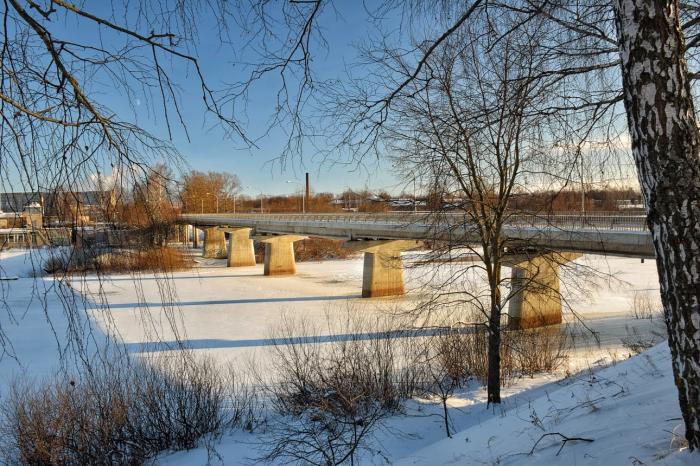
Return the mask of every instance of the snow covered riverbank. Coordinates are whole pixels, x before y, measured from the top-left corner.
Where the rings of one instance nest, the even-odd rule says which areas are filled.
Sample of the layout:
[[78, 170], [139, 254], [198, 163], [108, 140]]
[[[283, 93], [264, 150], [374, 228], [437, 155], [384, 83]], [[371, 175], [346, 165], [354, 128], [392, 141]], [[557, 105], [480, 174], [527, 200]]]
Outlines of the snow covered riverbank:
[[[507, 390], [501, 406], [487, 408], [481, 388], [459, 392], [452, 401], [449, 415], [459, 431], [450, 438], [446, 438], [436, 404], [409, 403], [406, 414], [387, 419], [370, 440], [371, 450], [361, 457], [359, 464], [377, 465], [388, 464], [405, 465], [563, 465], [669, 465], [687, 466], [700, 464], [700, 454], [685, 452], [682, 424], [670, 367], [670, 355], [667, 345], [663, 343], [646, 352], [610, 367], [597, 370], [586, 370], [560, 381], [541, 379], [523, 382]], [[159, 464], [178, 466], [205, 464], [214, 457], [212, 464], [232, 465], [249, 464], [267, 444], [265, 434], [239, 433], [225, 437], [215, 444], [216, 456], [204, 448], [167, 455], [160, 458]]]
[[[634, 329], [645, 338], [658, 323], [630, 315], [635, 294], [658, 291], [655, 264], [632, 259], [585, 257], [587, 266], [602, 268], [618, 279], [603, 283], [586, 294], [563, 294], [573, 312], [565, 314], [569, 322], [580, 318], [600, 336], [600, 346], [590, 341], [579, 346], [570, 357], [569, 377], [561, 381], [566, 372], [517, 380], [504, 389], [505, 402], [494, 409], [486, 409], [483, 388], [475, 385], [456, 393], [449, 402], [452, 425], [457, 434], [446, 440], [438, 402], [418, 399], [407, 404], [405, 414], [386, 419], [371, 438], [371, 455], [362, 458], [362, 464], [693, 464], [696, 457], [676, 452], [683, 443], [675, 391], [672, 381], [668, 351], [664, 345], [637, 357], [595, 373], [590, 371], [609, 361], [623, 359], [629, 352], [620, 341]], [[418, 289], [428, 266], [406, 270], [408, 288], [415, 291], [400, 299], [360, 300], [362, 259], [300, 263], [296, 277], [263, 277], [261, 266], [227, 269], [222, 261], [200, 260], [197, 269], [172, 274], [166, 281], [149, 274], [114, 276], [102, 281], [90, 276], [71, 285], [93, 304], [84, 311], [82, 297], [49, 277], [33, 277], [36, 266], [22, 250], [0, 255], [4, 275], [20, 278], [1, 282], [5, 306], [0, 319], [1, 330], [9, 346], [0, 360], [0, 395], [14, 377], [40, 379], [71, 359], [71, 342], [80, 337], [89, 351], [105, 343], [105, 334], [113, 336], [131, 353], [164, 352], [182, 342], [197, 354], [209, 356], [222, 363], [232, 362], [240, 371], [252, 361], [263, 366], [270, 355], [271, 331], [285, 314], [317, 322], [351, 312], [380, 316], [388, 310], [408, 309], [421, 299]], [[219, 459], [212, 463], [240, 464], [258, 456], [258, 448], [266, 442], [265, 434], [237, 432], [214, 444]], [[206, 464], [211, 452], [204, 448], [161, 456], [160, 464]], [[557, 456], [564, 436], [594, 440], [567, 441]], [[65, 303], [72, 305], [75, 312], [65, 314]], [[163, 307], [164, 297], [174, 305]], [[106, 299], [108, 307], [94, 305]]]

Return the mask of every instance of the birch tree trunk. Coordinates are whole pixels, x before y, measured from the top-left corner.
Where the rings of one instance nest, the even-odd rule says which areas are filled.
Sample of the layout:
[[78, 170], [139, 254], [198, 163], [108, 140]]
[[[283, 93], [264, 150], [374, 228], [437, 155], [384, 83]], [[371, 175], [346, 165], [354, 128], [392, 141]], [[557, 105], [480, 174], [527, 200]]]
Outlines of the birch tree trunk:
[[685, 45], [679, 22], [679, 1], [646, 0], [616, 0], [615, 4], [625, 101], [634, 157], [648, 215], [648, 225], [653, 236], [663, 304], [673, 362], [673, 370], [690, 449], [700, 449], [700, 182], [699, 135], [684, 55]]
[[[500, 257], [494, 257], [491, 263], [492, 272], [490, 282], [490, 309], [488, 339], [488, 362], [487, 385], [487, 404], [496, 403], [501, 403], [500, 389], [501, 387], [501, 376], [500, 372], [501, 364], [500, 352], [501, 344], [501, 294], [500, 290], [501, 282], [501, 265]], [[500, 249], [497, 254], [503, 254]]]

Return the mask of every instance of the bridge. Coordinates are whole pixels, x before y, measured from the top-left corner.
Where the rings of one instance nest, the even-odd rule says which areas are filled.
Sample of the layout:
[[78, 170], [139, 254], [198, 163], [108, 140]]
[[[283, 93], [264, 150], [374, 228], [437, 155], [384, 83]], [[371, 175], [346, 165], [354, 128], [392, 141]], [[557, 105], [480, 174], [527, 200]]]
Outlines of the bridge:
[[[362, 296], [368, 298], [404, 294], [403, 267], [400, 252], [419, 247], [423, 241], [445, 241], [458, 244], [479, 244], [479, 234], [463, 215], [445, 213], [415, 212], [397, 212], [376, 214], [183, 214], [179, 222], [204, 230], [203, 257], [226, 258], [228, 267], [255, 265], [254, 240], [265, 244], [264, 275], [294, 274], [296, 270], [293, 243], [311, 237], [317, 237], [343, 240], [345, 248], [364, 253]], [[526, 284], [509, 303], [510, 327], [525, 328], [561, 322], [561, 300], [559, 294], [559, 267], [585, 253], [647, 258], [654, 258], [652, 239], [646, 227], [645, 215], [637, 213], [612, 212], [591, 214], [563, 214], [537, 215], [521, 214], [509, 216], [502, 232], [509, 255], [507, 262], [512, 269], [513, 283]]]

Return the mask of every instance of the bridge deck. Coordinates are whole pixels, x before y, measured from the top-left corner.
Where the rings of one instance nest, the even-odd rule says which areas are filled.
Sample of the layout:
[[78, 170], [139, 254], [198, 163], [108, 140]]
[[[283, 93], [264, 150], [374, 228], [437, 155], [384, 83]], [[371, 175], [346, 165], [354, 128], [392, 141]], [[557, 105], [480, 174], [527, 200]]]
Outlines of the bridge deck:
[[[250, 227], [255, 234], [292, 234], [352, 240], [388, 239], [441, 240], [451, 239], [462, 242], [478, 242], [478, 235], [462, 215], [400, 212], [385, 214], [187, 214], [181, 216], [181, 222], [203, 227], [210, 226]], [[513, 247], [524, 246], [566, 251], [637, 257], [655, 257], [651, 237], [646, 227], [644, 215], [636, 213], [608, 213], [587, 215], [567, 214], [556, 214], [547, 216], [527, 215], [515, 215], [510, 217], [503, 231], [508, 243]]]

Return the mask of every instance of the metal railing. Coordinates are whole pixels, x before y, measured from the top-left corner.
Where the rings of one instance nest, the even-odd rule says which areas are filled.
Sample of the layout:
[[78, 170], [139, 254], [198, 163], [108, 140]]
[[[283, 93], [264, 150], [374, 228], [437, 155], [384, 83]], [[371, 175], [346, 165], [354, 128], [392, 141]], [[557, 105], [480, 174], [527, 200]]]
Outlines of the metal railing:
[[535, 227], [545, 227], [550, 226], [569, 229], [587, 229], [604, 230], [627, 231], [647, 231], [646, 216], [645, 214], [633, 212], [598, 212], [596, 213], [583, 214], [567, 213], [557, 213], [548, 215], [530, 214], [515, 214], [509, 217], [506, 223], [510, 226]]
[[[400, 225], [446, 223], [468, 223], [468, 217], [463, 213], [425, 212], [386, 212], [382, 213], [257, 213], [253, 214], [249, 213], [191, 214], [184, 214], [182, 218], [205, 218], [230, 219], [281, 222], [344, 222], [356, 224], [376, 224], [380, 223]], [[565, 212], [543, 213], [510, 213], [504, 223], [509, 226], [539, 228], [552, 227], [566, 229], [583, 229], [629, 231], [647, 231], [646, 218], [645, 214], [637, 212], [614, 212], [577, 213]]]

